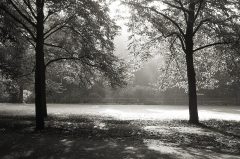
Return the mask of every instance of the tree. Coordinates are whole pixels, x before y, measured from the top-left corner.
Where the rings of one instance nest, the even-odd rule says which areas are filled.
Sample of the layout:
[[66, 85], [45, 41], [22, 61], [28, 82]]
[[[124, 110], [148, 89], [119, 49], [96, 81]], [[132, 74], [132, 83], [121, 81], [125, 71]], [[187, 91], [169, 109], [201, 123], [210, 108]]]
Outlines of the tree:
[[[202, 0], [142, 0], [138, 1], [132, 0], [123, 2], [132, 8], [132, 12], [130, 28], [134, 35], [130, 37], [132, 41], [132, 48], [134, 52], [138, 52], [138, 54], [144, 54], [144, 57], [148, 57], [149, 52], [165, 42], [172, 47], [177, 48], [177, 53], [184, 53], [187, 69], [188, 90], [189, 98], [189, 112], [190, 116], [189, 123], [199, 123], [197, 103], [196, 82], [196, 75], [194, 65], [194, 54], [205, 49], [221, 45], [227, 45], [233, 42], [237, 37], [232, 30], [232, 27], [238, 25], [236, 20], [239, 16], [235, 13], [234, 9], [238, 1], [234, 0], [214, 0], [212, 1]], [[231, 34], [233, 38], [223, 38], [223, 34]]]
[[23, 36], [20, 34], [19, 29], [21, 28], [15, 28], [13, 27], [15, 22], [9, 17], [7, 16], [3, 16], [5, 17], [1, 17], [0, 24], [0, 54], [1, 52], [0, 65], [1, 74], [3, 77], [3, 79], [5, 79], [11, 83], [14, 89], [10, 89], [12, 93], [8, 92], [13, 95], [12, 96], [12, 100], [8, 101], [11, 102], [17, 102], [22, 103], [23, 101], [23, 91], [24, 83], [29, 83], [32, 79], [30, 75], [33, 72], [31, 68], [32, 68], [32, 63], [30, 62], [25, 62], [32, 59], [32, 57], [27, 54], [27, 45], [25, 45]]
[[[111, 80], [121, 83], [122, 80], [119, 78], [123, 72], [123, 68], [119, 65], [118, 60], [113, 54], [114, 46], [112, 42], [113, 38], [116, 34], [117, 28], [108, 15], [108, 9], [104, 0], [99, 2], [92, 0], [58, 0], [60, 1], [52, 0], [4, 0], [0, 2], [0, 10], [17, 22], [18, 27], [22, 28], [22, 33], [35, 50], [35, 98], [36, 120], [36, 129], [40, 130], [44, 128], [44, 118], [47, 114], [46, 103], [46, 69], [51, 63], [68, 60], [80, 62], [83, 66], [93, 67], [96, 68]], [[44, 59], [50, 59], [47, 61]]]
[[[173, 88], [181, 88], [185, 90], [186, 93], [188, 90], [186, 64], [185, 58], [184, 54], [168, 51], [166, 51], [163, 56], [162, 60], [162, 64], [159, 64], [158, 69], [158, 80], [154, 83], [152, 84], [160, 91], [165, 91], [166, 89]], [[218, 85], [220, 79], [217, 77], [217, 73], [224, 72], [226, 68], [225, 61], [224, 57], [222, 56], [223, 54], [219, 52], [217, 52], [209, 48], [210, 49], [205, 49], [204, 51], [200, 52], [194, 56], [194, 60], [196, 76], [196, 83], [197, 91], [205, 89], [214, 89], [219, 86]], [[177, 50], [172, 50], [173, 48], [172, 47], [171, 51], [175, 51]]]

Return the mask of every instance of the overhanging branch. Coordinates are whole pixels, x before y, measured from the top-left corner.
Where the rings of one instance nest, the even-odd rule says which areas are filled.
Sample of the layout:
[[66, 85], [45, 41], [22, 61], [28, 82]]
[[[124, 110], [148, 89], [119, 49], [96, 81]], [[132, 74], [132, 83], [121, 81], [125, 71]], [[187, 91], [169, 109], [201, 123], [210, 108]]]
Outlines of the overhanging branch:
[[23, 0], [23, 1], [28, 7], [32, 15], [36, 20], [37, 18], [37, 17], [33, 8], [31, 5], [31, 4], [30, 0]]
[[0, 10], [2, 10], [12, 18], [18, 23], [21, 25], [22, 25], [22, 26], [30, 35], [33, 39], [35, 42], [36, 39], [34, 35], [34, 34], [29, 27], [14, 15], [7, 9], [6, 8], [5, 6], [1, 5], [0, 8]]
[[146, 9], [156, 13], [156, 14], [160, 15], [171, 22], [179, 31], [182, 36], [185, 37], [184, 31], [182, 29], [178, 23], [168, 16], [163, 13], [162, 13], [154, 8], [155, 7], [148, 7], [137, 4], [138, 3], [125, 2], [126, 4], [134, 6], [138, 8]]
[[175, 5], [170, 3], [167, 1], [163, 1], [163, 3], [169, 5], [169, 6], [180, 10], [184, 12], [185, 13], [190, 11], [182, 5], [184, 4], [182, 4], [181, 1], [177, 1], [178, 4], [180, 4], [180, 6]]
[[63, 22], [61, 23], [57, 23], [59, 24], [54, 25], [48, 30], [44, 33], [44, 37], [45, 35], [44, 39], [46, 39], [52, 35], [53, 34], [65, 27], [66, 27], [66, 24], [75, 17], [73, 16], [71, 16]]
[[45, 68], [47, 68], [50, 64], [58, 61], [67, 60], [81, 60], [86, 57], [84, 55], [80, 57], [63, 57], [54, 59], [49, 61], [45, 64]]
[[150, 7], [145, 7], [143, 8], [149, 9], [154, 12], [161, 15], [162, 16], [171, 22], [172, 22], [172, 24], [176, 26], [182, 36], [185, 37], [185, 35], [182, 29], [177, 22], [172, 19], [168, 16], [158, 11], [154, 8], [153, 7], [149, 8]]
[[9, 1], [12, 5], [14, 9], [18, 12], [18, 14], [30, 24], [34, 27], [36, 27], [36, 24], [35, 23], [30, 20], [32, 19], [30, 19], [24, 14], [22, 12], [15, 4], [12, 0], [9, 0]]
[[219, 45], [226, 45], [231, 43], [229, 42], [218, 42], [210, 44], [203, 46], [202, 46], [192, 51], [195, 52], [200, 51], [200, 50], [214, 46]]

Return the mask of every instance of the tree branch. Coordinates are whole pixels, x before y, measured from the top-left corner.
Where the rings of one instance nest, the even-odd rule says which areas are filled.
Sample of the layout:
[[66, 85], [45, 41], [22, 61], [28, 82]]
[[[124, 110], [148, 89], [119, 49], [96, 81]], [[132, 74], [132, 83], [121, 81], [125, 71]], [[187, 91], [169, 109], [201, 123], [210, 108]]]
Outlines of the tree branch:
[[185, 36], [185, 35], [182, 29], [177, 22], [172, 19], [166, 15], [158, 11], [154, 8], [144, 7], [145, 8], [149, 9], [158, 14], [159, 14], [174, 24], [178, 29], [180, 33], [180, 35], [181, 33], [184, 38]]
[[59, 23], [53, 26], [47, 31], [44, 33], [45, 38], [43, 39], [46, 39], [52, 35], [53, 34], [65, 27], [66, 25], [74, 16], [70, 16], [70, 17], [63, 22], [64, 23]]
[[197, 11], [194, 17], [194, 21], [195, 20], [197, 19], [199, 14], [200, 14], [201, 8], [202, 8], [203, 0], [200, 0], [199, 2], [199, 6]]
[[30, 20], [32, 19], [30, 19], [24, 14], [20, 11], [20, 10], [15, 4], [12, 0], [9, 0], [9, 1], [12, 5], [14, 9], [18, 12], [21, 17], [22, 17], [30, 24], [34, 27], [36, 27], [36, 24], [35, 23]]
[[57, 45], [46, 43], [43, 44], [50, 47], [58, 48], [61, 49], [70, 54], [73, 54], [70, 52], [65, 48]]
[[57, 32], [66, 26], [64, 25], [61, 26], [57, 28], [52, 28], [56, 30], [53, 30], [49, 33], [45, 33], [46, 36], [44, 38], [45, 40], [51, 36], [53, 34]]
[[163, 13], [162, 13], [158, 11], [153, 7], [148, 7], [137, 4], [138, 3], [125, 2], [126, 4], [134, 6], [140, 8], [149, 10], [155, 12], [155, 13], [160, 15], [164, 17], [164, 18], [168, 20], [176, 27], [177, 27], [178, 31], [179, 29], [180, 35], [181, 33], [184, 38], [185, 36], [184, 31], [182, 29], [179, 25], [178, 23], [168, 16]]
[[179, 33], [175, 32], [171, 33], [165, 37], [169, 37], [173, 35], [176, 35], [180, 42], [181, 42], [181, 46], [184, 52], [186, 51], [186, 49], [184, 43], [184, 39], [182, 39], [181, 35]]
[[211, 19], [205, 19], [201, 21], [200, 22], [198, 26], [197, 26], [193, 32], [193, 34], [194, 36], [197, 32], [205, 22], [207, 22]]
[[33, 71], [31, 71], [28, 73], [15, 77], [17, 79], [21, 78], [26, 77], [34, 73], [36, 68], [34, 66], [32, 70]]
[[210, 44], [209, 44], [198, 48], [192, 51], [195, 52], [196, 52], [206, 48], [218, 45], [226, 45], [231, 43], [229, 42], [218, 42]]
[[185, 13], [187, 12], [188, 14], [189, 10], [185, 8], [181, 2], [182, 1], [175, 1], [179, 4], [181, 5], [179, 6], [175, 5], [170, 3], [166, 1], [161, 2], [168, 5], [171, 7], [181, 10]]
[[6, 13], [18, 23], [22, 25], [24, 29], [28, 32], [35, 42], [36, 39], [33, 32], [32, 32], [30, 28], [28, 28], [28, 26], [19, 19], [9, 11], [4, 7], [6, 6], [1, 5], [0, 8], [0, 10], [2, 10]]
[[[44, 22], [46, 22], [50, 16], [56, 13], [61, 11], [62, 10], [61, 6], [58, 10], [54, 11], [49, 10], [47, 15], [44, 20]], [[71, 3], [68, 4], [68, 5], [63, 8], [68, 9], [71, 5]]]
[[45, 64], [45, 68], [47, 68], [50, 64], [58, 61], [67, 60], [81, 60], [86, 57], [84, 55], [80, 57], [63, 57], [54, 59], [49, 61]]
[[32, 15], [36, 20], [37, 18], [37, 17], [33, 8], [32, 8], [30, 0], [23, 0], [23, 1], [28, 7]]
[[[183, 11], [185, 19], [186, 23], [188, 18], [187, 14], [188, 12], [190, 11], [186, 8], [184, 6], [181, 0], [175, 0], [181, 7], [187, 10], [188, 11]], [[187, 13], [186, 13], [186, 12], [187, 12]]]

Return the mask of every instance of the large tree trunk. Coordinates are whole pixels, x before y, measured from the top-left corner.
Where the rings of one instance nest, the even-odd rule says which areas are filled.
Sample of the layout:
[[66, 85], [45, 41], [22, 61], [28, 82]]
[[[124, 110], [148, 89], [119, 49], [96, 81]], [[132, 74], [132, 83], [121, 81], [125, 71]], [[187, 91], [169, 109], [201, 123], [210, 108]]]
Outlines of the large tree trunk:
[[189, 102], [189, 117], [190, 115], [189, 122], [191, 123], [198, 124], [199, 122], [198, 112], [197, 103], [196, 83], [196, 76], [194, 67], [193, 54], [193, 48], [194, 44], [193, 42], [194, 32], [195, 14], [195, 2], [192, 1], [189, 5], [189, 15], [187, 23], [187, 27], [185, 40], [186, 46], [186, 56], [187, 70], [188, 84]]
[[[43, 114], [45, 118], [48, 116], [47, 111], [46, 96], [46, 82], [44, 82], [44, 86], [42, 90], [43, 95], [44, 94], [42, 99], [43, 105]], [[46, 75], [45, 68], [45, 64], [44, 66], [44, 81], [46, 81]]]
[[188, 54], [186, 55], [187, 67], [188, 84], [189, 102], [189, 117], [190, 115], [189, 122], [191, 123], [198, 124], [199, 122], [198, 112], [197, 103], [196, 85], [196, 80], [194, 66], [193, 58], [193, 54]]
[[35, 48], [36, 54], [36, 62], [35, 81], [35, 101], [36, 121], [36, 130], [40, 130], [44, 129], [44, 101], [43, 101], [45, 94], [46, 96], [45, 89], [45, 72], [44, 53], [44, 18], [43, 7], [43, 3], [41, 0], [37, 0], [37, 29], [36, 46], [36, 50]]
[[[44, 81], [44, 87], [42, 89], [42, 94], [43, 94], [42, 98], [43, 108], [43, 116], [46, 118], [48, 116], [47, 111], [46, 96], [46, 82], [45, 83]], [[45, 81], [46, 81], [46, 70], [45, 63], [44, 64], [44, 72], [43, 76], [44, 80]]]

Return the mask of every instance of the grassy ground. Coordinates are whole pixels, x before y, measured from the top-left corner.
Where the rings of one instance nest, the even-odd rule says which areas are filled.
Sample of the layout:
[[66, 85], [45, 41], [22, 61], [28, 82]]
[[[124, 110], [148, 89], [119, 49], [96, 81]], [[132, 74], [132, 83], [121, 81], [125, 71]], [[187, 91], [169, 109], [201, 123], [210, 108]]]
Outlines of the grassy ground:
[[80, 116], [51, 116], [46, 119], [46, 129], [41, 132], [34, 132], [34, 116], [0, 116], [0, 159], [24, 158], [59, 159], [99, 159], [150, 159], [159, 159], [164, 158], [168, 159], [181, 158], [187, 158], [199, 159], [197, 158], [212, 159], [226, 158], [233, 159], [240, 159], [240, 122], [212, 120], [205, 121], [201, 124], [197, 126], [188, 124], [186, 120], [173, 120], [169, 121], [165, 120], [158, 121], [154, 120], [117, 120], [109, 117], [95, 116]]

